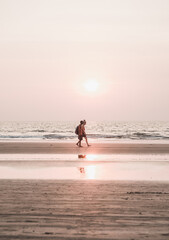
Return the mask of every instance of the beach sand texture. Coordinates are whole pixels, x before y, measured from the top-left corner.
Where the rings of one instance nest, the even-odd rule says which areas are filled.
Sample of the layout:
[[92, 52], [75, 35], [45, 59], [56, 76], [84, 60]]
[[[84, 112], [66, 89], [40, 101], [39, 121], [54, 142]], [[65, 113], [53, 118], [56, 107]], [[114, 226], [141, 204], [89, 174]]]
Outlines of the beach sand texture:
[[69, 239], [71, 240], [76, 239], [80, 240], [89, 239], [97, 240], [102, 239], [146, 239], [157, 240], [169, 239], [169, 183], [151, 182], [143, 182], [93, 181], [89, 180], [85, 181], [28, 180], [0, 180], [0, 239], [6, 240], [13, 239], [42, 239]]
[[66, 143], [46, 142], [0, 142], [0, 154], [13, 153], [28, 153], [33, 154], [37, 153], [58, 154], [81, 154], [79, 153], [86, 154], [151, 154], [156, 153], [161, 154], [165, 154], [169, 153], [169, 144], [151, 144], [145, 143], [147, 144], [139, 143], [92, 143], [92, 147], [86, 147], [85, 143], [83, 141], [83, 147], [81, 148], [77, 147], [75, 143]]
[[[80, 240], [89, 239], [97, 240], [106, 239], [124, 239], [128, 240], [137, 239], [165, 240], [169, 239], [169, 182], [155, 181], [124, 181], [82, 180], [13, 180], [5, 180], [0, 180], [0, 239], [4, 240], [15, 239], [23, 240], [28, 239], [34, 240], [35, 239], [60, 239]], [[14, 156], [18, 153], [22, 158], [23, 154], [62, 154], [147, 154], [159, 154], [163, 156], [169, 153], [169, 144], [139, 144], [93, 143], [91, 147], [78, 148], [74, 143], [38, 142], [0, 142], [0, 154], [10, 154]]]

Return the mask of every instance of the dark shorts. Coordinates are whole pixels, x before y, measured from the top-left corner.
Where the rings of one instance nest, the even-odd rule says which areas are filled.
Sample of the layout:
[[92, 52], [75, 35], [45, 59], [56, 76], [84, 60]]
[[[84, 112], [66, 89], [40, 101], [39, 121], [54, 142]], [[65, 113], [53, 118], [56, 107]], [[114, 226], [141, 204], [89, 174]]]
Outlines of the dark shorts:
[[86, 134], [82, 134], [84, 135], [79, 135], [78, 138], [79, 140], [83, 140], [83, 137], [86, 137]]

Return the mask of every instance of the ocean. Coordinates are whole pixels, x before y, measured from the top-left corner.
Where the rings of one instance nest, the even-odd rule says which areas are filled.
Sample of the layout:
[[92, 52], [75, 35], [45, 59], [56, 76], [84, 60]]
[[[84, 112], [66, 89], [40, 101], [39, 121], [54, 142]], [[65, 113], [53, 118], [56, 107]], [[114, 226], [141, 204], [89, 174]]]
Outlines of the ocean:
[[[169, 141], [169, 122], [124, 122], [102, 121], [88, 121], [86, 127], [86, 131], [87, 135], [91, 142], [119, 142], [150, 141], [166, 142]], [[51, 122], [47, 121], [45, 122], [41, 121], [33, 122], [11, 122], [0, 122], [0, 141], [50, 141], [73, 141], [77, 139], [77, 135], [75, 133], [75, 128], [79, 123], [76, 121], [59, 121]]]

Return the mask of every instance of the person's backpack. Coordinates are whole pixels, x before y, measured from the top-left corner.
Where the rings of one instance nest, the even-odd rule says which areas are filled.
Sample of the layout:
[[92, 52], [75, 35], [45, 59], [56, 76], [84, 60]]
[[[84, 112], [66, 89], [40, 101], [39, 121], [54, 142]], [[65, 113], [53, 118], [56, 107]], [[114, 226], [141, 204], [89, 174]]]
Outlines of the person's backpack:
[[78, 125], [75, 129], [75, 134], [77, 134], [78, 136], [79, 131], [79, 127]]

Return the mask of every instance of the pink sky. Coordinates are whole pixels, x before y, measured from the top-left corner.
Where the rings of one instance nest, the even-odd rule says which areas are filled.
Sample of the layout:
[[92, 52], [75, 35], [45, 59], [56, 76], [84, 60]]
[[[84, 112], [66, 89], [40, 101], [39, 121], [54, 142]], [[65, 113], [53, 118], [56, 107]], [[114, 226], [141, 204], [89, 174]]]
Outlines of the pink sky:
[[[91, 120], [169, 120], [169, 70], [168, 66], [169, 58], [169, 0], [149, 0], [85, 0], [31, 0], [27, 1], [17, 0], [0, 0], [0, 102], [1, 120], [75, 120], [83, 118]], [[98, 90], [92, 94], [84, 89], [84, 83], [91, 78], [98, 82]]]

